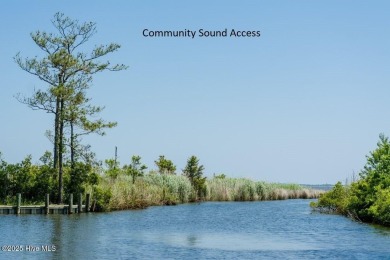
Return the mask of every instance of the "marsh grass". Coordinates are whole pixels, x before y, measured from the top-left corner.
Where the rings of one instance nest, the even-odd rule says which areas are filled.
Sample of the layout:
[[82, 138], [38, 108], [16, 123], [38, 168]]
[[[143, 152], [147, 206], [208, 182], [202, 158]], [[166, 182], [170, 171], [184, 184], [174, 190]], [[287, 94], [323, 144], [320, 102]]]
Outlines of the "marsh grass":
[[[174, 205], [180, 203], [185, 203], [194, 201], [196, 197], [190, 182], [185, 176], [177, 175], [163, 175], [152, 172], [136, 179], [133, 185], [132, 176], [120, 175], [116, 178], [104, 177], [97, 188], [88, 188], [88, 191], [92, 193], [92, 197], [99, 198], [95, 201], [99, 208], [103, 210], [116, 210], [144, 208], [148, 206], [163, 205]], [[295, 184], [290, 184], [268, 183], [260, 181], [256, 182], [251, 180], [245, 179], [223, 178], [225, 179], [214, 178], [206, 181], [206, 194], [202, 199], [205, 201], [245, 201], [278, 200], [304, 198], [317, 198], [322, 191], [309, 189]]]
[[[174, 205], [178, 203], [186, 203], [193, 195], [193, 191], [190, 183], [186, 177], [173, 175], [163, 175], [151, 173], [136, 179], [133, 185], [132, 176], [121, 175], [114, 179], [112, 178], [103, 178], [99, 186], [100, 190], [109, 191], [110, 197], [108, 208], [113, 210], [130, 209], [143, 208], [148, 206], [161, 205]], [[94, 190], [90, 188], [90, 192], [94, 193]]]
[[207, 181], [207, 193], [206, 200], [211, 201], [246, 201], [269, 200], [273, 200], [296, 199], [301, 198], [305, 199], [310, 198], [318, 198], [322, 192], [317, 190], [308, 189], [296, 184], [290, 184], [268, 183], [260, 181], [256, 182], [248, 179], [239, 179], [227, 178], [221, 179], [215, 178]]

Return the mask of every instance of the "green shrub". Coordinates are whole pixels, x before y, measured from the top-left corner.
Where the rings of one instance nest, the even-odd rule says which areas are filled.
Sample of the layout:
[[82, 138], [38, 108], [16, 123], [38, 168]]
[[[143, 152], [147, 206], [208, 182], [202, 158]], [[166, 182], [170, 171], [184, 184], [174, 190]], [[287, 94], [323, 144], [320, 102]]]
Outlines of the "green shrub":
[[195, 156], [191, 156], [187, 161], [186, 167], [183, 170], [183, 175], [187, 177], [190, 181], [194, 190], [195, 197], [190, 200], [203, 200], [207, 193], [206, 181], [206, 177], [203, 177], [204, 166], [203, 165], [199, 165], [199, 159]]
[[112, 193], [110, 189], [104, 187], [100, 187], [96, 186], [97, 187], [94, 187], [92, 196], [92, 206], [91, 204], [92, 211], [100, 211], [98, 212], [105, 211], [109, 211], [110, 209], [110, 202], [112, 195]]
[[158, 160], [155, 161], [155, 163], [158, 168], [158, 172], [161, 174], [175, 174], [176, 168], [176, 167], [171, 160], [166, 159], [164, 155], [160, 155]]
[[377, 194], [377, 198], [373, 205], [368, 209], [368, 213], [372, 216], [373, 220], [373, 222], [385, 225], [390, 226], [390, 189], [380, 189]]
[[321, 196], [317, 203], [311, 203], [312, 207], [322, 210], [332, 211], [349, 216], [361, 221], [368, 222], [373, 222], [384, 225], [390, 226], [390, 143], [388, 138], [381, 134], [380, 139], [375, 150], [371, 152], [367, 157], [367, 162], [360, 174], [360, 179], [349, 186], [343, 187], [340, 182], [336, 184], [334, 188]]
[[340, 181], [333, 187], [334, 188], [326, 193], [322, 194], [318, 200], [318, 203], [312, 203], [311, 205], [312, 207], [316, 207], [322, 211], [333, 212], [342, 214], [347, 215], [348, 213], [349, 197], [349, 193], [348, 188], [343, 186]]

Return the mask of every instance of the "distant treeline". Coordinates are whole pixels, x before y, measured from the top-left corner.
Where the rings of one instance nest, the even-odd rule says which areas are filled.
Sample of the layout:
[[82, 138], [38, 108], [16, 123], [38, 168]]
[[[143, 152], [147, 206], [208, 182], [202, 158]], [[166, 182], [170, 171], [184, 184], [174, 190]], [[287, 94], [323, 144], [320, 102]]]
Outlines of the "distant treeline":
[[313, 189], [318, 190], [328, 191], [332, 189], [334, 186], [333, 184], [313, 184], [315, 185], [311, 184], [301, 184], [301, 186]]
[[333, 212], [345, 215], [359, 221], [375, 223], [387, 226], [390, 226], [390, 146], [389, 139], [383, 135], [380, 135], [380, 139], [375, 150], [370, 153], [367, 157], [367, 162], [364, 168], [360, 173], [360, 178], [348, 185], [342, 185], [341, 181], [335, 185], [333, 189], [322, 195], [319, 199], [317, 203], [311, 203], [311, 206], [322, 212]]

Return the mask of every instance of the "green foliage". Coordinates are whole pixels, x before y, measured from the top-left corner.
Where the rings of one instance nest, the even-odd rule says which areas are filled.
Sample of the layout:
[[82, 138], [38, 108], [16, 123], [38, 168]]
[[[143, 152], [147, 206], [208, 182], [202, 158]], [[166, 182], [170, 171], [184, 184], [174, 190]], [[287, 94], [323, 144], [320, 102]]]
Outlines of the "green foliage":
[[318, 201], [318, 203], [311, 204], [312, 207], [316, 207], [324, 211], [333, 212], [346, 215], [348, 214], [349, 196], [349, 191], [348, 187], [344, 187], [341, 183], [342, 182], [338, 182], [330, 191], [321, 195]]
[[[140, 156], [133, 156], [131, 164], [120, 168], [119, 163], [114, 160], [106, 160], [107, 169], [104, 170], [101, 166], [77, 162], [72, 167], [69, 161], [64, 164], [64, 197], [67, 198], [71, 192], [76, 196], [79, 192], [91, 193], [93, 211], [105, 211], [117, 209], [127, 209], [142, 208], [152, 205], [173, 205], [201, 199], [222, 201], [227, 200], [234, 200], [239, 201], [254, 200], [282, 199], [315, 196], [315, 192], [310, 193], [305, 189], [297, 185], [256, 182], [247, 179], [215, 178], [208, 180], [203, 176], [204, 167], [200, 165], [197, 157], [191, 157], [188, 161], [186, 168], [187, 175], [161, 174], [152, 171], [148, 174], [144, 174], [146, 166], [142, 164]], [[14, 164], [7, 164], [0, 155], [0, 182], [1, 186], [0, 193], [1, 203], [15, 203], [15, 194], [21, 192], [23, 201], [33, 204], [40, 203], [42, 204], [46, 193], [51, 194], [50, 198], [55, 198], [57, 173], [51, 165], [53, 156], [47, 152], [41, 158], [42, 164], [32, 164], [30, 155], [20, 163]], [[378, 204], [378, 211], [383, 210], [382, 204]]]
[[361, 220], [371, 222], [387, 225], [389, 224], [388, 210], [390, 206], [390, 202], [388, 198], [388, 195], [390, 191], [390, 146], [389, 139], [382, 134], [381, 133], [379, 142], [377, 144], [377, 149], [371, 152], [369, 156], [367, 156], [367, 162], [364, 168], [360, 174], [361, 179], [358, 181], [352, 184], [351, 191], [351, 199], [350, 208]]
[[367, 212], [371, 215], [375, 222], [380, 223], [387, 226], [390, 226], [390, 189], [380, 189], [377, 193], [377, 198], [373, 205], [371, 205]]
[[360, 173], [360, 179], [349, 186], [344, 187], [339, 183], [330, 191], [321, 196], [317, 204], [311, 205], [320, 209], [326, 209], [350, 216], [356, 219], [366, 222], [372, 222], [384, 225], [390, 226], [390, 143], [388, 138], [381, 134], [379, 142], [377, 144], [377, 148], [367, 156], [367, 162], [364, 168]]
[[[0, 192], [0, 201], [6, 203], [13, 200], [17, 193], [21, 193], [23, 200], [33, 204], [37, 202], [43, 202], [46, 194], [49, 194], [52, 201], [56, 198], [57, 192], [57, 176], [56, 171], [52, 166], [52, 158], [50, 152], [46, 152], [41, 158], [42, 164], [32, 164], [32, 160], [31, 156], [27, 156], [22, 162], [14, 164], [9, 164], [0, 158], [0, 183], [1, 187]], [[85, 187], [89, 185], [94, 186], [98, 185], [100, 178], [93, 167], [89, 164], [79, 162], [76, 163], [74, 171], [71, 170], [70, 163], [66, 164], [63, 170], [64, 174], [65, 191], [67, 196], [71, 193], [77, 194], [85, 191]]]
[[27, 156], [22, 162], [14, 164], [7, 164], [0, 156], [0, 183], [1, 187], [0, 198], [4, 204], [11, 200], [17, 193], [21, 193], [24, 199], [28, 201], [43, 201], [46, 193], [55, 195], [54, 189], [55, 187], [55, 170], [50, 166], [45, 164], [41, 165], [33, 165], [31, 156]]
[[134, 185], [136, 178], [144, 175], [144, 172], [147, 168], [147, 166], [143, 164], [141, 164], [141, 157], [136, 155], [133, 155], [131, 159], [131, 164], [129, 165], [125, 165], [123, 168], [124, 172], [128, 175], [132, 176], [132, 181]]
[[40, 161], [45, 165], [49, 167], [49, 166], [53, 165], [53, 159], [52, 155], [49, 151], [45, 151], [44, 156], [43, 154], [40, 158]]
[[[74, 169], [78, 156], [80, 136], [92, 133], [104, 135], [104, 129], [116, 126], [116, 122], [108, 122], [95, 118], [104, 108], [91, 105], [86, 93], [91, 84], [94, 74], [104, 71], [119, 71], [127, 68], [123, 64], [111, 65], [109, 61], [100, 61], [102, 57], [119, 49], [120, 45], [113, 43], [105, 45], [97, 45], [90, 51], [86, 51], [83, 47], [96, 32], [96, 25], [92, 22], [79, 23], [77, 20], [73, 20], [61, 13], [56, 13], [51, 21], [54, 27], [54, 32], [38, 31], [31, 33], [31, 38], [43, 53], [43, 57], [23, 58], [19, 53], [13, 58], [21, 69], [38, 78], [46, 85], [46, 89], [39, 89], [34, 91], [32, 97], [24, 97], [18, 93], [17, 100], [35, 110], [42, 110], [48, 113], [54, 114], [54, 134], [52, 138], [54, 149], [53, 167], [58, 171], [58, 203], [62, 202], [65, 149], [66, 144], [70, 147], [71, 167], [73, 172], [71, 177], [75, 176], [75, 172], [80, 170]], [[65, 131], [66, 127], [70, 131]]]
[[175, 174], [176, 168], [176, 167], [171, 160], [166, 159], [165, 156], [161, 155], [160, 154], [159, 158], [155, 163], [158, 168], [159, 173], [162, 174]]
[[206, 177], [203, 177], [203, 173], [204, 167], [203, 165], [199, 165], [199, 159], [195, 156], [191, 156], [187, 161], [187, 165], [183, 171], [183, 175], [189, 178], [190, 181], [195, 191], [196, 197], [195, 199], [198, 199], [204, 197], [206, 193], [206, 187], [205, 183], [206, 181]]
[[9, 182], [8, 177], [7, 166], [7, 162], [3, 160], [1, 152], [0, 153], [0, 188], [1, 186], [0, 193], [0, 200], [5, 201], [6, 197], [7, 199], [8, 191], [8, 184]]
[[226, 175], [224, 174], [220, 174], [218, 175], [214, 175], [214, 178], [221, 179], [225, 179], [226, 177]]
[[107, 169], [105, 172], [106, 175], [112, 178], [117, 178], [121, 171], [119, 167], [119, 162], [113, 159], [106, 159], [105, 162]]
[[52, 165], [48, 164], [38, 165], [31, 166], [35, 169], [35, 177], [33, 178], [34, 188], [33, 186], [33, 191], [31, 195], [30, 200], [34, 201], [35, 200], [39, 201], [43, 201], [45, 197], [46, 194], [50, 194], [50, 196], [53, 200], [56, 196], [57, 192], [56, 187], [57, 182], [56, 177], [56, 172]]
[[111, 189], [110, 189], [106, 187], [96, 186], [98, 187], [94, 187], [92, 196], [92, 203], [91, 207], [92, 211], [96, 211], [100, 212], [109, 211], [110, 209], [110, 202], [112, 195]]
[[99, 176], [91, 165], [80, 162], [77, 162], [74, 166], [72, 170], [71, 171], [69, 166], [68, 170], [69, 178], [66, 179], [65, 186], [65, 192], [68, 194], [72, 193], [75, 194], [83, 193], [85, 192], [85, 188], [88, 184], [93, 186], [98, 184], [99, 182]]

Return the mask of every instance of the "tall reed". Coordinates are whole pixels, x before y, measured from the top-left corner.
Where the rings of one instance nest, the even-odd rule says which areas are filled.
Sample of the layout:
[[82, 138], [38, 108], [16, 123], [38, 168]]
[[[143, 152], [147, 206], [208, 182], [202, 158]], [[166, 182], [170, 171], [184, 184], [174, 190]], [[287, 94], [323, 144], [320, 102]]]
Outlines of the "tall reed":
[[305, 188], [299, 185], [295, 184], [266, 183], [261, 181], [256, 182], [248, 179], [240, 179], [226, 178], [222, 179], [214, 178], [207, 181], [207, 193], [206, 200], [211, 201], [243, 201], [266, 200], [276, 200], [305, 198], [318, 198], [322, 191]]
[[[103, 194], [108, 194], [109, 197], [107, 208], [114, 210], [123, 209], [142, 208], [155, 205], [171, 205], [193, 201], [196, 196], [189, 180], [185, 176], [177, 175], [163, 175], [152, 172], [136, 179], [133, 185], [132, 177], [122, 174], [115, 178], [107, 177], [103, 178], [96, 190]], [[214, 178], [206, 181], [206, 191], [204, 201], [249, 201], [272, 200], [277, 200], [301, 198], [317, 198], [322, 191], [308, 189], [296, 184], [290, 184], [268, 183], [260, 181], [256, 182], [248, 179], [222, 178]], [[95, 190], [89, 189], [90, 193]]]

